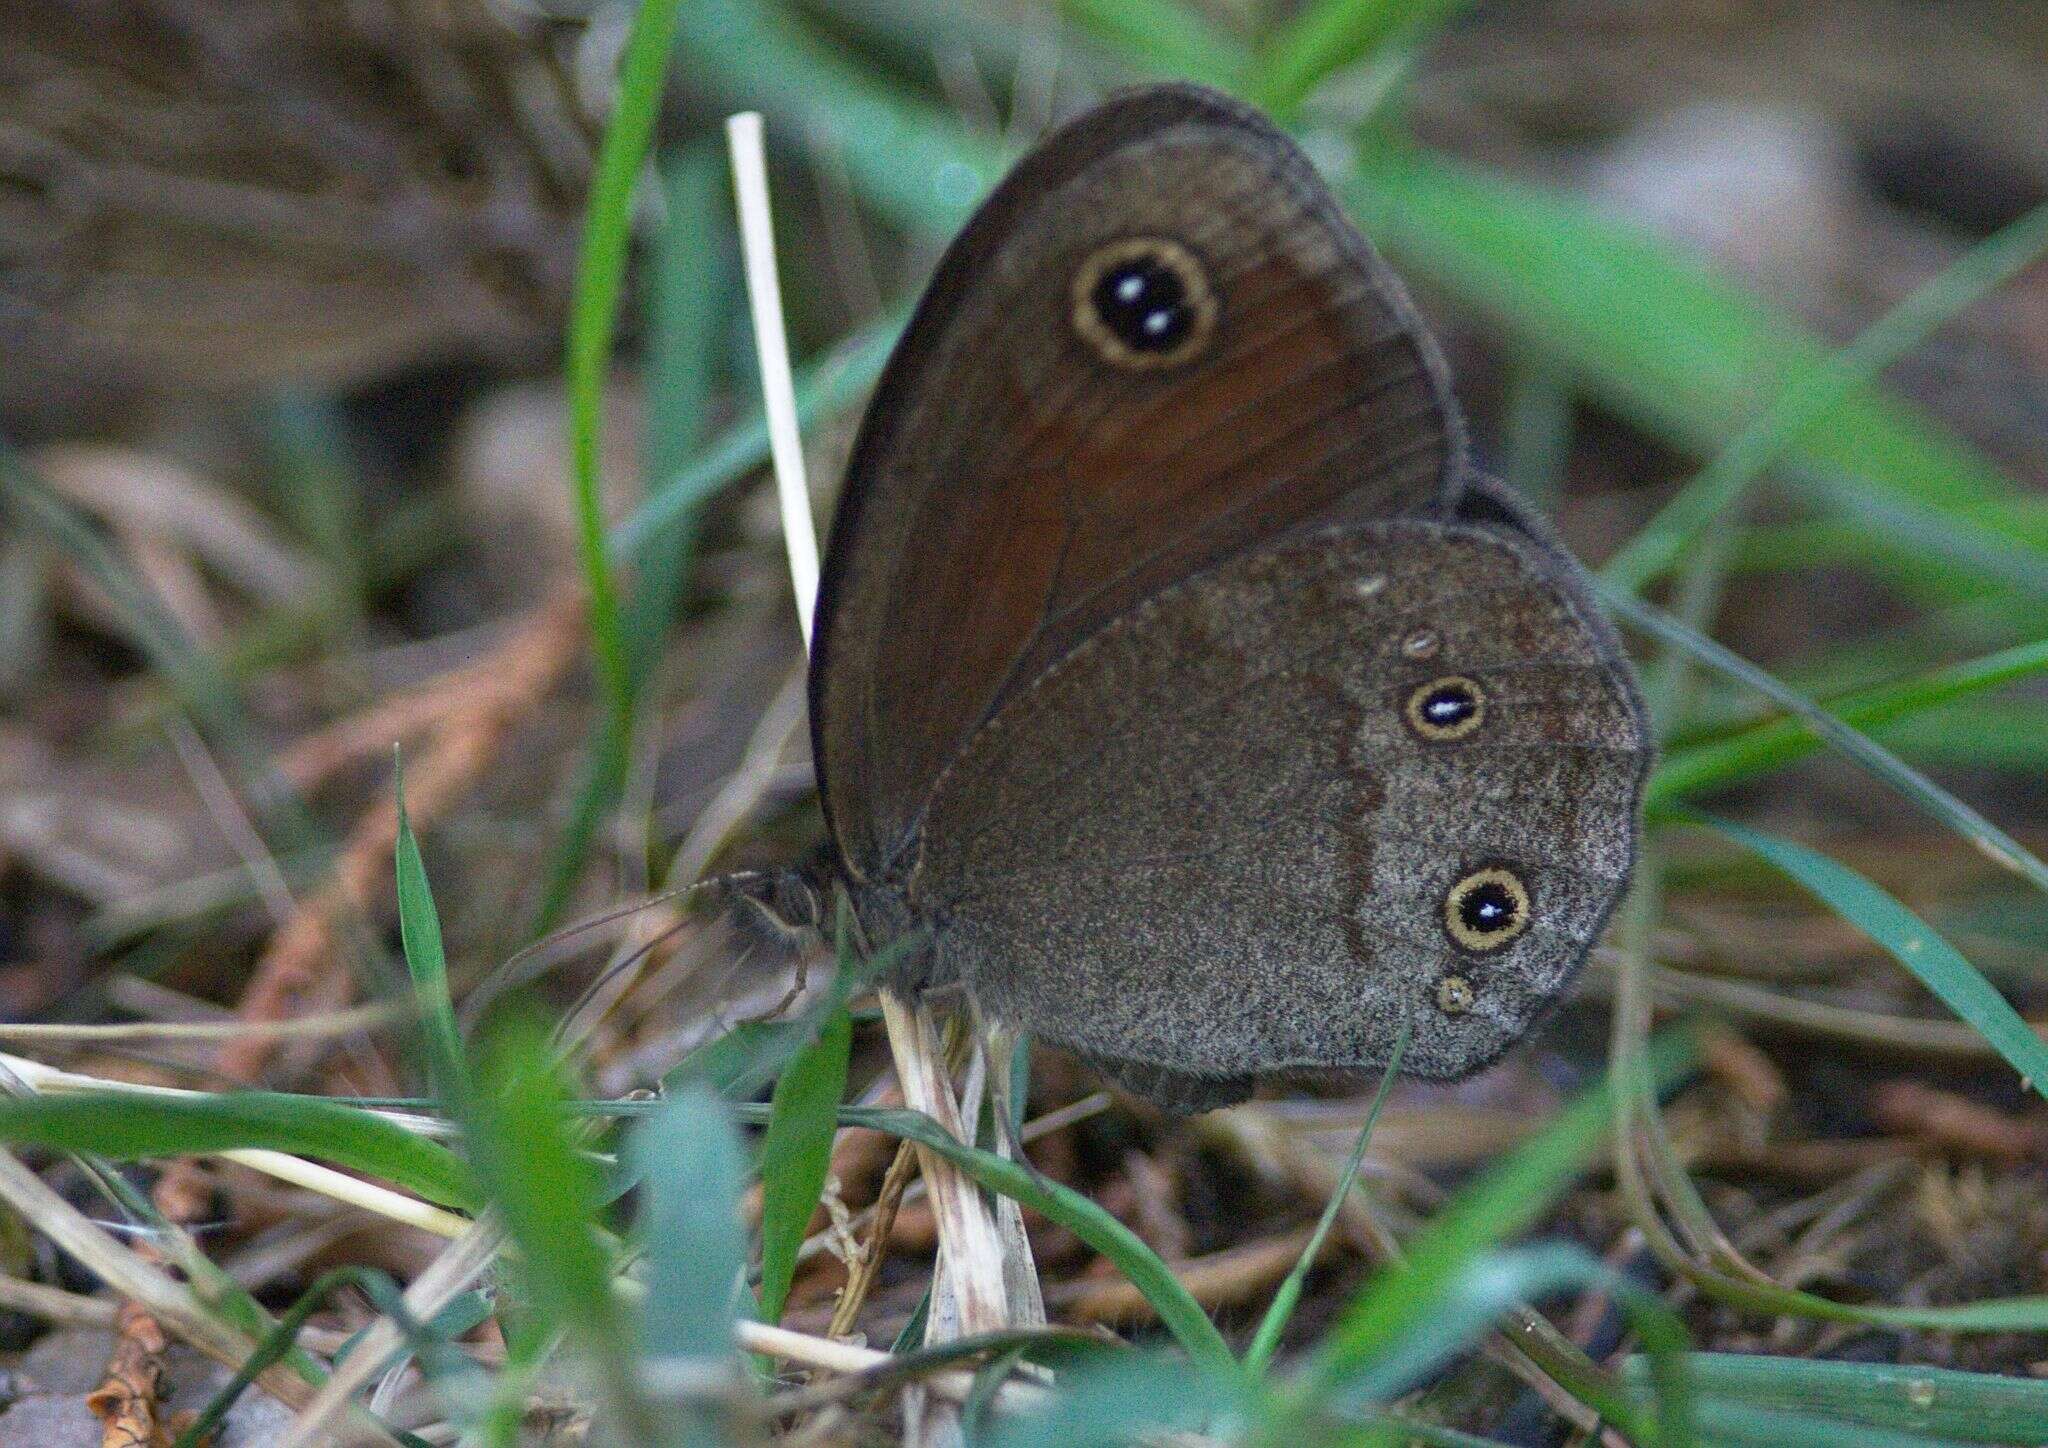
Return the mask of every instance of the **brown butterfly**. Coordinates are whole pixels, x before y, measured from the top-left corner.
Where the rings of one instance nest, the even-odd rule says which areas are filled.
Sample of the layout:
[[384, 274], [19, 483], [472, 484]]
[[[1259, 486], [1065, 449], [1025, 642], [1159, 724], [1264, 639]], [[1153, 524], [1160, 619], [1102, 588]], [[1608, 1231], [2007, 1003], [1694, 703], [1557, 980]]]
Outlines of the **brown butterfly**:
[[959, 985], [992, 1017], [1074, 1051], [1129, 1088], [1180, 1110], [1239, 1100], [1268, 1073], [1378, 1067], [1411, 1022], [1406, 1069], [1438, 1079], [1473, 1072], [1520, 1038], [1569, 984], [1627, 884], [1650, 745], [1632, 672], [1572, 560], [1499, 484], [1473, 470], [1443, 361], [1401, 288], [1290, 140], [1251, 110], [1207, 90], [1170, 85], [1124, 93], [1051, 134], [993, 194], [948, 251], [881, 380], [856, 445], [826, 558], [810, 672], [811, 726], [831, 841], [819, 865], [749, 892], [813, 922], [842, 890], [870, 943], [911, 940], [902, 985]]

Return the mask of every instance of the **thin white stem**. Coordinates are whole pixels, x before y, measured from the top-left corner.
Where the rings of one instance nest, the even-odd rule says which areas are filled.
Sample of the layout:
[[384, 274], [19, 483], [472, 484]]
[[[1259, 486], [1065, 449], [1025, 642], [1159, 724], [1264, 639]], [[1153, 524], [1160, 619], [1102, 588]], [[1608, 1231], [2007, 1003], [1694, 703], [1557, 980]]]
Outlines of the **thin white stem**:
[[280, 1180], [396, 1222], [416, 1227], [443, 1238], [456, 1239], [471, 1227], [472, 1220], [419, 1199], [303, 1158], [267, 1149], [231, 1149], [220, 1152], [219, 1156]]
[[819, 549], [809, 496], [775, 259], [761, 116], [747, 111], [730, 117], [727, 124], [749, 299], [759, 358], [765, 410], [792, 582], [803, 636], [808, 649], [819, 579]]
[[[772, 1325], [744, 1320], [735, 1323], [735, 1335], [741, 1347], [752, 1352], [850, 1375], [886, 1365], [893, 1360], [889, 1353], [838, 1340], [815, 1337]], [[1006, 1409], [1025, 1410], [1043, 1406], [1048, 1394], [1035, 1383], [1012, 1380], [998, 1388], [995, 1403]], [[921, 1380], [923, 1385], [942, 1397], [964, 1403], [974, 1387], [974, 1377], [969, 1371], [940, 1371]]]
[[[775, 265], [760, 117], [750, 113], [731, 117], [728, 129], [764, 398], [792, 577], [807, 646], [810, 642], [819, 571], [815, 525], [811, 515]], [[980, 1189], [944, 1159], [919, 1146], [919, 1164], [934, 1210], [939, 1240], [927, 1341], [997, 1330], [1011, 1322], [1007, 1277], [1004, 1234]], [[907, 1105], [925, 1112], [962, 1142], [973, 1140], [946, 1072], [929, 1005], [905, 1001], [886, 989], [881, 994], [888, 1037]], [[921, 1391], [906, 1397], [907, 1442], [949, 1442], [957, 1439], [957, 1413], [939, 1413], [924, 1419]]]

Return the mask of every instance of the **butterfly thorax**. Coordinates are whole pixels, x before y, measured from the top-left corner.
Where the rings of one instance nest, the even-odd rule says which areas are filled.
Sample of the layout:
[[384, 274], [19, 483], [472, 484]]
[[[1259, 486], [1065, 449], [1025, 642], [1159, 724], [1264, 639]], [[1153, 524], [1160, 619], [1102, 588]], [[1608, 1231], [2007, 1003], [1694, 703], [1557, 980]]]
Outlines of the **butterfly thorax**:
[[917, 918], [900, 883], [853, 878], [828, 844], [794, 865], [771, 871], [743, 872], [721, 877], [715, 884], [746, 925], [790, 943], [836, 945], [842, 928], [849, 932], [848, 945], [859, 958], [885, 962], [887, 980], [900, 990], [914, 990], [930, 984], [935, 960], [927, 928]]

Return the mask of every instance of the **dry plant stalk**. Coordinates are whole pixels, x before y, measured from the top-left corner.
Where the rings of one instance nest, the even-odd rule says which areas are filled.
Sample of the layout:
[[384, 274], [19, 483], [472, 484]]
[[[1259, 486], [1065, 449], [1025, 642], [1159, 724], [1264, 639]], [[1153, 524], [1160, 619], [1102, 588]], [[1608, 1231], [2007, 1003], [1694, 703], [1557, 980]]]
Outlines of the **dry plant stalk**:
[[115, 1316], [116, 1344], [102, 1383], [87, 1396], [86, 1405], [102, 1423], [102, 1448], [167, 1448], [172, 1436], [161, 1411], [164, 1371], [169, 1339], [160, 1324], [135, 1302], [124, 1302]]
[[[939, 1272], [947, 1275], [957, 1310], [956, 1336], [969, 1336], [998, 1330], [1010, 1324], [1001, 1232], [978, 1187], [942, 1157], [919, 1145], [917, 1155], [933, 1208], [939, 1239]], [[972, 1142], [947, 1072], [931, 1009], [922, 1003], [913, 1006], [885, 988], [880, 995], [890, 1045], [907, 1105], [928, 1115], [957, 1140]], [[935, 1273], [934, 1320], [941, 1290]]]
[[828, 1326], [826, 1336], [835, 1339], [849, 1336], [887, 1251], [899, 1209], [919, 1161], [911, 1143], [902, 1142], [888, 1167], [876, 1197], [869, 1233], [847, 1265], [848, 1274]]

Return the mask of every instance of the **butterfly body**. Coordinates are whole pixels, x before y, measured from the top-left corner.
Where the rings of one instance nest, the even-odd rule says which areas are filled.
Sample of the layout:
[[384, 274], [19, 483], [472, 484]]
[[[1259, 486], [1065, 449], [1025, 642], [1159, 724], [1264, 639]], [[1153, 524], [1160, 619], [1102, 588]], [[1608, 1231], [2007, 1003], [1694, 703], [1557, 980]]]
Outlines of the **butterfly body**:
[[1402, 291], [1288, 139], [1238, 104], [1192, 87], [1160, 87], [1119, 96], [1058, 132], [1018, 166], [949, 251], [882, 380], [856, 445], [825, 565], [811, 673], [812, 734], [832, 843], [817, 885], [846, 890], [871, 942], [914, 941], [896, 972], [908, 988], [958, 982], [986, 1013], [1077, 1051], [1131, 1088], [1177, 1108], [1241, 1098], [1262, 1075], [1379, 1066], [1409, 1026], [1408, 1070], [1445, 1078], [1477, 1069], [1522, 1035], [1568, 984], [1627, 882], [1648, 743], [1630, 670], [1567, 554], [1503, 490], [1471, 469], [1443, 363]]

